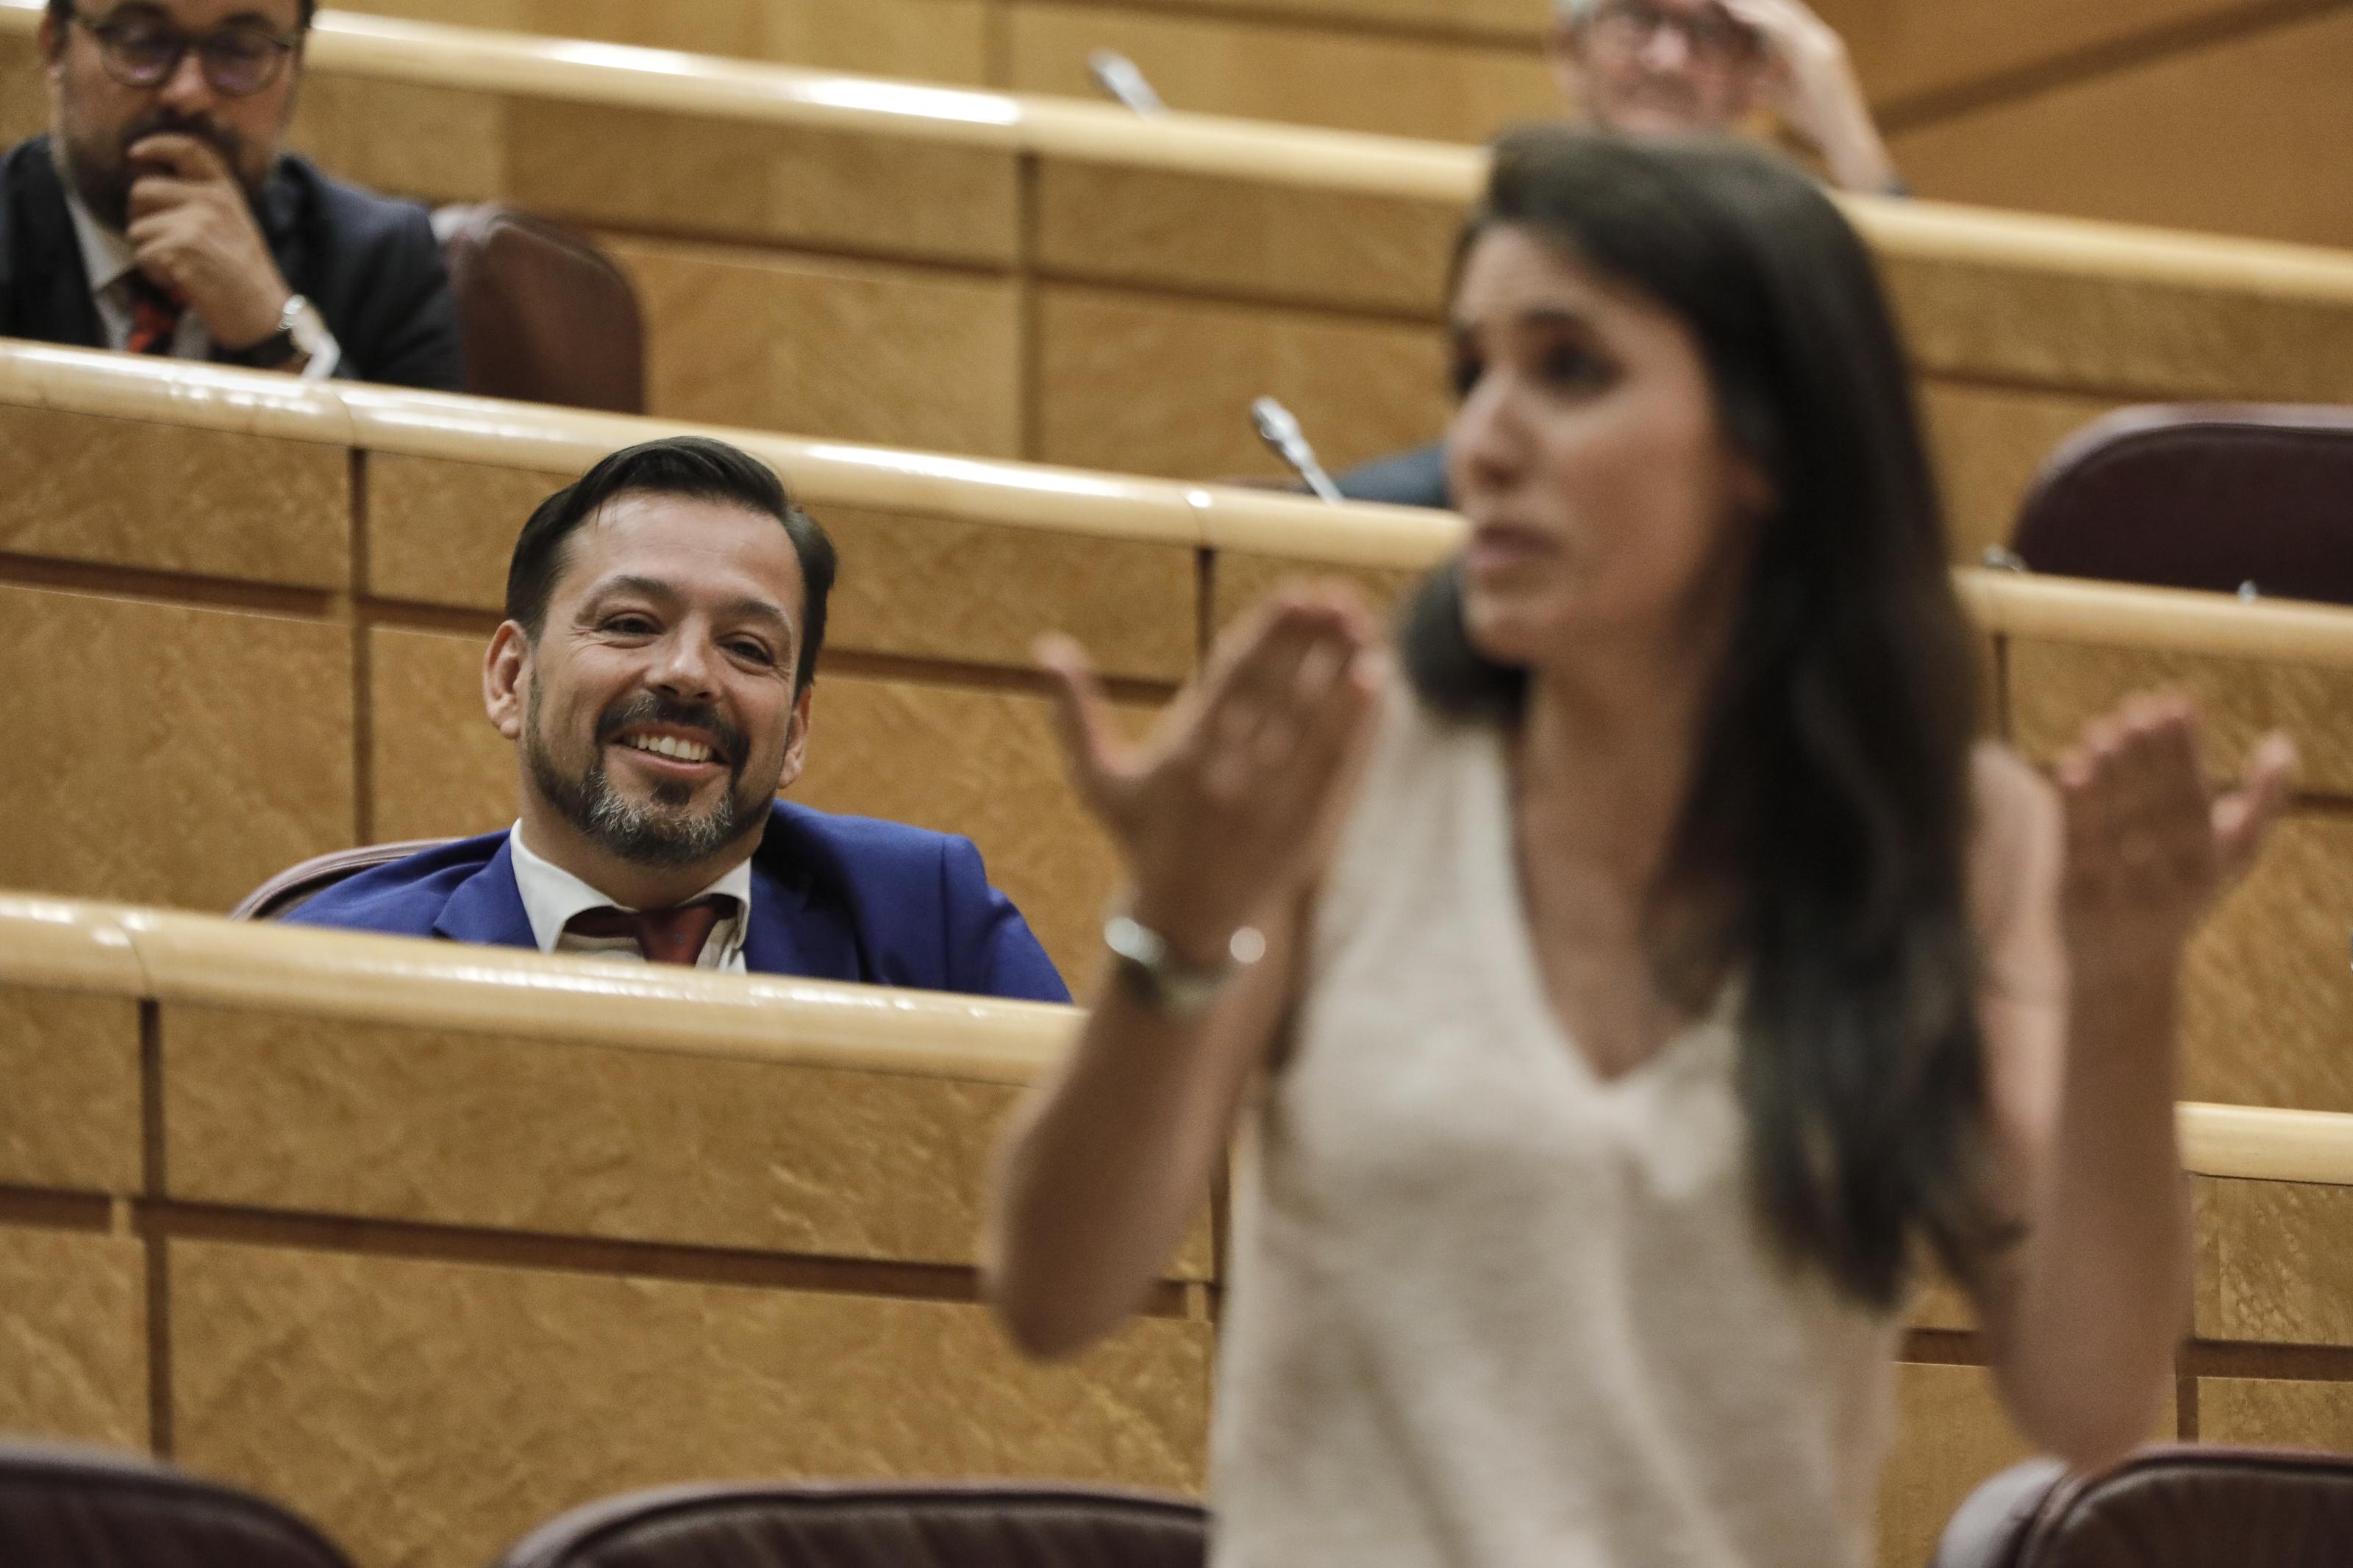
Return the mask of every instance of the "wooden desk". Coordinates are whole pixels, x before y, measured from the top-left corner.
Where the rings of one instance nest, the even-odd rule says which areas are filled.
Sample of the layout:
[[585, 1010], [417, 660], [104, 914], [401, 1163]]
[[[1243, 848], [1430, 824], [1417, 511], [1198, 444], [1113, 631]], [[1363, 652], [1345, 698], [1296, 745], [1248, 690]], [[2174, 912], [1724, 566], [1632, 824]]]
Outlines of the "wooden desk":
[[[950, 89], [332, 14], [313, 39], [297, 141], [341, 175], [430, 202], [503, 198], [596, 230], [637, 278], [647, 310], [652, 410], [660, 416], [1169, 477], [1275, 472], [1244, 415], [1261, 392], [1284, 398], [1335, 467], [1427, 440], [1447, 421], [1438, 298], [1459, 215], [1481, 177], [1472, 147], [1178, 115], [1147, 124], [1114, 108], [1067, 99]], [[1849, 206], [1876, 249], [1910, 342], [1963, 562], [2004, 535], [2029, 476], [2059, 436], [2119, 403], [2164, 397], [2353, 401], [2353, 257], [1943, 205], [1857, 200]], [[0, 134], [30, 133], [42, 114], [29, 43], [31, 0], [0, 0]]]
[[[659, 422], [331, 384], [69, 351], [0, 347], [0, 443], [22, 456], [31, 481], [0, 491], [0, 589], [17, 681], [0, 713], [14, 734], [71, 737], [61, 750], [23, 745], [0, 760], [0, 813], [46, 827], [0, 847], [0, 885], [220, 910], [283, 865], [352, 843], [490, 829], [512, 819], [512, 751], [480, 717], [477, 666], [496, 616], [511, 542], [532, 504], [608, 451], [675, 427]], [[795, 797], [970, 835], [1074, 982], [1092, 971], [1096, 923], [1118, 875], [1110, 849], [1067, 789], [1029, 647], [1041, 630], [1069, 629], [1092, 646], [1137, 721], [1193, 668], [1203, 632], [1286, 574], [1345, 572], [1385, 598], [1451, 547], [1458, 520], [1387, 507], [1335, 509], [1289, 497], [730, 432], [772, 463], [842, 542], [845, 569], [818, 698], [810, 767]], [[2341, 867], [2353, 862], [2353, 754], [2337, 719], [2353, 702], [2353, 611], [1964, 571], [1962, 587], [1983, 636], [1992, 727], [2040, 760], [2129, 689], [2171, 681], [2198, 693], [2224, 766], [2264, 727], [2284, 724], [2305, 747], [2304, 797], [2255, 879], [2222, 910], [2197, 949], [2187, 1016], [2190, 1093], [2214, 1100], [2353, 1111], [2353, 994], [2345, 985]]]
[[[634, 966], [0, 894], [0, 1427], [156, 1452], [283, 1500], [325, 1526], [368, 1568], [470, 1568], [555, 1510], [625, 1488], [710, 1476], [1047, 1476], [1196, 1489], [1201, 1485], [1214, 1330], [1208, 1230], [1197, 1229], [1139, 1320], [1106, 1345], [1062, 1368], [1019, 1363], [977, 1304], [973, 1249], [984, 1154], [1013, 1097], [1069, 1040], [1070, 1010]], [[2353, 1234], [2353, 1118], [2184, 1106], [2187, 1161], [2200, 1175], [2198, 1338], [2185, 1352], [2174, 1430], [2215, 1440], [2348, 1443], [2353, 1411], [2343, 1373], [2353, 1329], [2337, 1265]], [[1900, 1384], [1906, 1427], [1883, 1488], [1886, 1568], [1909, 1568], [1967, 1489], [2016, 1455], [1963, 1315], [1933, 1294], [1917, 1316]]]

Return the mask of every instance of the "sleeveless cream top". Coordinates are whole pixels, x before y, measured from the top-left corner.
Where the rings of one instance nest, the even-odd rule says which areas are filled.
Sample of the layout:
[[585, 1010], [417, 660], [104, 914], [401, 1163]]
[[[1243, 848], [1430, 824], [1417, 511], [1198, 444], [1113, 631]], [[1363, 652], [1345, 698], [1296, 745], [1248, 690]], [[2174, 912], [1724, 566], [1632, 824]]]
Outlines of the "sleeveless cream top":
[[1493, 728], [1448, 724], [1402, 691], [1390, 700], [1363, 790], [1320, 896], [1292, 1052], [1255, 1109], [1234, 1184], [1235, 1243], [1213, 1436], [1216, 1568], [1842, 1568], [1869, 1562], [1877, 1474], [1891, 1419], [1895, 1320], [1863, 1310], [1772, 1253], [1751, 1208], [1729, 1002], [1631, 1072], [1603, 1081], [1563, 1033], [1542, 989], [1516, 890], [1504, 740]]

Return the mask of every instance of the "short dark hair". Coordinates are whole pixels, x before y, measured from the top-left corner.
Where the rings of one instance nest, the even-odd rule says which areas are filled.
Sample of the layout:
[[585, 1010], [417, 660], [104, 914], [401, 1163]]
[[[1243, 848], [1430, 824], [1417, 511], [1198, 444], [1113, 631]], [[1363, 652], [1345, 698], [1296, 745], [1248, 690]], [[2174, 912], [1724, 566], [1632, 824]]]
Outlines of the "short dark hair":
[[[60, 37], [69, 25], [77, 7], [74, 0], [47, 0], [47, 18]], [[299, 0], [298, 32], [308, 32], [312, 23], [316, 7], [316, 0]]]
[[510, 561], [504, 614], [536, 642], [565, 561], [565, 543], [570, 534], [610, 502], [626, 495], [660, 495], [733, 505], [777, 520], [790, 538], [798, 560], [804, 588], [801, 641], [795, 673], [796, 696], [812, 681], [826, 625], [827, 601], [838, 571], [836, 550], [824, 530], [789, 498], [780, 479], [765, 464], [731, 444], [691, 435], [650, 441], [613, 453], [539, 504], [523, 526]]
[[[1899, 338], [1865, 246], [1815, 183], [1766, 153], [1727, 140], [1664, 140], [1546, 128], [1514, 132], [1498, 142], [1484, 199], [1465, 227], [1455, 268], [1485, 232], [1514, 229], [1671, 309], [1697, 340], [1728, 440], [1770, 477], [1776, 496], [1705, 718], [1695, 771], [1655, 894], [1701, 897], [1699, 929], [1685, 931], [1654, 904], [1653, 963], [1702, 1003], [1710, 975], [1746, 974], [1737, 1077], [1757, 1198], [1773, 1235], [1858, 1300], [1887, 1307], [1897, 1300], [1922, 1236], [1966, 1279], [2008, 1236], [1985, 1187], [1988, 1100], [1974, 997], [1978, 960], [1963, 899], [1977, 694], [1968, 630], [1950, 577], [1943, 518]], [[1445, 715], [1514, 726], [1525, 709], [1527, 673], [1482, 657], [1464, 624], [1459, 558], [1427, 579], [1404, 612], [1403, 660], [1423, 701]], [[1729, 881], [1728, 903], [1704, 895]]]

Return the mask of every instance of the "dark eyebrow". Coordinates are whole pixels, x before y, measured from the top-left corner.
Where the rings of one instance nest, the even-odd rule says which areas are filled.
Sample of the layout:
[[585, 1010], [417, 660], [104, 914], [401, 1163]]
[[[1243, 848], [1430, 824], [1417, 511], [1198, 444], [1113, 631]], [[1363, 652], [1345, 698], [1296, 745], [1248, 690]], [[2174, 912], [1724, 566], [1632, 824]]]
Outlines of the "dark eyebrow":
[[[1521, 312], [1511, 320], [1510, 325], [1520, 328], [1567, 329], [1591, 332], [1598, 331], [1591, 317], [1583, 312], [1559, 307], [1536, 307]], [[1475, 336], [1478, 323], [1453, 317], [1449, 323], [1451, 334], [1457, 341]]]

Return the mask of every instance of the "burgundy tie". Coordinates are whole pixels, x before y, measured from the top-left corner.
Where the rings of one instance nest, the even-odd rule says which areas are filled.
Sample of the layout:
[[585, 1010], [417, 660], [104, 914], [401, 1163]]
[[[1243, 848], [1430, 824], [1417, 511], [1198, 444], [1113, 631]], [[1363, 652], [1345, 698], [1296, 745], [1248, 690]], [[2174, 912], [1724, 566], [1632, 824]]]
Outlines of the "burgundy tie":
[[168, 290], [153, 282], [140, 272], [129, 274], [132, 304], [132, 328], [124, 347], [130, 353], [168, 355], [172, 353], [178, 324], [185, 306]]
[[[565, 931], [599, 938], [626, 937], [634, 941], [648, 962], [695, 965], [707, 941], [723, 916], [720, 899], [708, 898], [673, 908], [630, 911], [609, 906], [584, 910], [567, 921]], [[732, 910], [733, 900], [723, 900]]]

